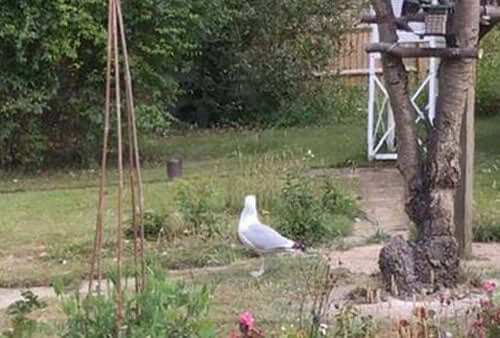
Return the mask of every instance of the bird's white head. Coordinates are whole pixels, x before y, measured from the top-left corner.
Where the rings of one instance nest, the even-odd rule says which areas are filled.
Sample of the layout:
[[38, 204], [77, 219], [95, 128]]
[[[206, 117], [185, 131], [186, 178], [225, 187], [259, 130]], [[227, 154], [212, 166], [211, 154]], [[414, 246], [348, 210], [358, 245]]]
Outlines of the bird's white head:
[[244, 208], [250, 211], [251, 209], [252, 211], [255, 210], [256, 212], [256, 199], [255, 195], [248, 195], [245, 197]]
[[240, 216], [239, 227], [241, 229], [245, 228], [251, 224], [256, 222], [260, 222], [258, 220], [258, 215], [256, 205], [256, 199], [255, 195], [246, 195], [244, 203], [244, 207], [242, 211]]

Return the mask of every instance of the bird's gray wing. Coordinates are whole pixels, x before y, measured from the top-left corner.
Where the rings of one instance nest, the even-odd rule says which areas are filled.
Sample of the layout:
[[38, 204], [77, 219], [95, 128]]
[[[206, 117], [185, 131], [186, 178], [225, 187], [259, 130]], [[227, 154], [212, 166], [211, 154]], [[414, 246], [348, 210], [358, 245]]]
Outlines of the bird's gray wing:
[[263, 224], [253, 223], [241, 233], [249, 243], [250, 242], [256, 249], [261, 250], [270, 250], [284, 248], [290, 248], [293, 246], [294, 242], [286, 238], [270, 227]]

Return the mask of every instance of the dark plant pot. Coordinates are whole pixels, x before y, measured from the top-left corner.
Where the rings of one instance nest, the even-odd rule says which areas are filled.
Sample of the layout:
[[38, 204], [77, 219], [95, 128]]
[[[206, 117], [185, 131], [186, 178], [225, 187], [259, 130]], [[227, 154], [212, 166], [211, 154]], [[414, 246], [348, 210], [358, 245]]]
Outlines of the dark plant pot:
[[183, 163], [182, 159], [178, 158], [172, 158], [167, 161], [167, 166], [166, 164], [167, 170], [167, 175], [170, 180], [172, 180], [176, 177], [178, 177], [182, 176], [183, 170]]

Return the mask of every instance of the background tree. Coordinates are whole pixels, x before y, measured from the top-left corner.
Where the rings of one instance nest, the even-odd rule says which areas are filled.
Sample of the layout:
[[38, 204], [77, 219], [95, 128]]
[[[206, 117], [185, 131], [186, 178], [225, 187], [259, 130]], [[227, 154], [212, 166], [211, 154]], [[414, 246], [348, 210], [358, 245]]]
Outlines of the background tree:
[[[170, 129], [173, 115], [185, 121], [208, 125], [227, 122], [272, 124], [281, 116], [283, 103], [287, 103], [305, 88], [304, 83], [311, 79], [313, 70], [323, 65], [340, 50], [340, 36], [349, 25], [350, 17], [337, 14], [347, 12], [353, 5], [351, 0], [315, 0], [307, 2], [295, 0], [244, 0], [183, 1], [179, 0], [130, 0], [123, 2], [137, 110], [137, 124], [143, 135], [161, 135]], [[0, 168], [38, 168], [44, 166], [59, 167], [63, 165], [89, 166], [98, 156], [98, 144], [102, 128], [103, 86], [105, 55], [106, 2], [98, 0], [10, 0], [4, 2], [0, 16], [0, 147]]]
[[[437, 106], [437, 113], [433, 129], [429, 128], [428, 135], [423, 147], [418, 146], [417, 127], [415, 123], [416, 112], [410, 101], [408, 87], [408, 76], [401, 57], [383, 53], [382, 59], [384, 75], [395, 117], [398, 148], [398, 167], [406, 184], [405, 209], [411, 221], [416, 225], [418, 234], [415, 244], [408, 243], [401, 237], [396, 237], [381, 251], [379, 265], [388, 285], [395, 283], [401, 293], [410, 294], [430, 286], [441, 287], [450, 287], [456, 284], [459, 272], [459, 256], [454, 227], [454, 208], [455, 194], [461, 171], [459, 158], [460, 154], [459, 140], [463, 114], [465, 110], [467, 91], [472, 79], [473, 69], [473, 60], [462, 58], [451, 58], [443, 59], [440, 68], [440, 88]], [[454, 8], [454, 13], [451, 17], [456, 46], [460, 48], [475, 48], [478, 43], [480, 10], [478, 1], [456, 0]], [[379, 26], [381, 42], [397, 43], [396, 24], [390, 0], [370, 0], [378, 17], [385, 18]]]
[[[34, 168], [44, 165], [85, 165], [98, 156], [97, 146], [101, 133], [105, 67], [106, 15], [106, 2], [98, 0], [21, 0], [4, 2], [0, 15], [0, 151], [0, 166]], [[198, 36], [204, 28], [203, 1], [169, 1], [140, 0], [124, 2], [125, 21], [131, 23], [127, 26], [139, 119], [138, 123], [142, 130], [148, 132], [168, 127], [166, 109], [179, 90], [178, 84], [172, 80], [172, 74], [184, 72], [190, 67], [191, 61], [199, 46]]]

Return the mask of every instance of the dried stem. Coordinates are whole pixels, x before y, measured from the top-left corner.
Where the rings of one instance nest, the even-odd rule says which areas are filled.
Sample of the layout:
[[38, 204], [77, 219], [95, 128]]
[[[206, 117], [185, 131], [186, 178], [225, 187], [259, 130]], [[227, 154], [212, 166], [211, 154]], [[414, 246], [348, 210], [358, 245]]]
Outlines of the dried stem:
[[130, 115], [132, 131], [133, 147], [135, 154], [135, 165], [139, 199], [139, 210], [140, 236], [141, 272], [141, 288], [144, 288], [145, 282], [145, 274], [144, 237], [144, 225], [143, 221], [144, 203], [143, 185], [142, 180], [140, 161], [138, 146], [137, 132], [135, 120], [135, 116], [132, 83], [129, 64], [128, 53], [123, 22], [123, 18], [121, 8], [121, 0], [116, 0], [116, 4], [123, 52], [125, 68], [125, 75], [126, 93], [128, 110]]
[[92, 295], [92, 291], [95, 269], [97, 264], [97, 291], [99, 295], [101, 291], [101, 260], [102, 238], [105, 207], [105, 192], [106, 170], [107, 162], [108, 140], [109, 133], [110, 97], [111, 88], [110, 84], [111, 72], [112, 50], [113, 37], [112, 32], [112, 0], [109, 0], [108, 17], [108, 32], [107, 57], [106, 80], [105, 98], [104, 129], [102, 155], [100, 174], [98, 208], [94, 246], [91, 263], [88, 295]]

